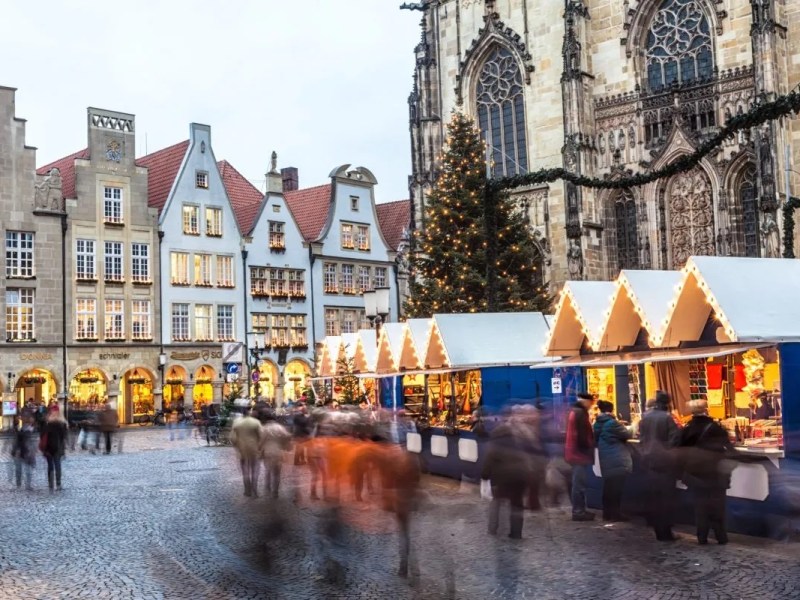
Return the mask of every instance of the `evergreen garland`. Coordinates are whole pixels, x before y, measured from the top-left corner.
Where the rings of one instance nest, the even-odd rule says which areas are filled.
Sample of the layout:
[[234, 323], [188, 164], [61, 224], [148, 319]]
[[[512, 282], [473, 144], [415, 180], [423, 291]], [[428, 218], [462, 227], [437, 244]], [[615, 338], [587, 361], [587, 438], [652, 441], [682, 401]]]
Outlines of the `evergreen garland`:
[[702, 144], [691, 154], [681, 156], [663, 168], [647, 173], [641, 173], [615, 180], [594, 178], [569, 172], [562, 167], [541, 169], [535, 172], [494, 179], [487, 182], [487, 187], [493, 190], [505, 190], [520, 187], [552, 182], [561, 179], [571, 182], [578, 186], [599, 189], [618, 189], [642, 186], [651, 182], [691, 170], [708, 154], [722, 145], [725, 140], [731, 138], [740, 131], [751, 129], [769, 121], [800, 111], [800, 92], [796, 89], [786, 95], [780, 96], [773, 101], [757, 104], [746, 113], [732, 117], [720, 131]]
[[794, 211], [800, 207], [800, 198], [796, 197], [791, 197], [783, 207], [783, 235], [784, 245], [783, 258], [795, 258], [794, 249], [794, 232], [795, 226]]

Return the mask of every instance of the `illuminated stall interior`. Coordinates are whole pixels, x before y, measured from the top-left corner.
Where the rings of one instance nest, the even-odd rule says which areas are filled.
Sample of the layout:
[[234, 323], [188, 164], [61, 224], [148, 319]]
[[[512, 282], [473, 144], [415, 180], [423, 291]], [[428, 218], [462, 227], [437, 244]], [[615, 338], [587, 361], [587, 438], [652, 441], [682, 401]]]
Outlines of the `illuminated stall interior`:
[[48, 370], [36, 368], [25, 372], [17, 379], [15, 389], [17, 393], [17, 398], [18, 406], [24, 406], [27, 401], [30, 400], [37, 404], [42, 403], [47, 404], [57, 398], [57, 385], [53, 376]]
[[121, 422], [136, 422], [154, 414], [153, 377], [150, 372], [142, 368], [135, 368], [126, 372], [123, 377], [123, 383], [121, 391], [124, 409], [120, 413]]
[[69, 385], [68, 398], [70, 408], [83, 409], [81, 410], [99, 408], [107, 401], [107, 381], [103, 372], [98, 369], [89, 368], [82, 371], [73, 377]]
[[203, 365], [194, 372], [193, 401], [193, 411], [197, 412], [201, 411], [203, 406], [207, 405], [213, 402], [213, 382], [216, 378], [216, 372], [210, 365]]
[[165, 383], [163, 389], [163, 405], [165, 410], [175, 410], [180, 405], [185, 403], [185, 384], [187, 380], [187, 375], [186, 371], [183, 367], [176, 365], [172, 365], [167, 371], [165, 378]]

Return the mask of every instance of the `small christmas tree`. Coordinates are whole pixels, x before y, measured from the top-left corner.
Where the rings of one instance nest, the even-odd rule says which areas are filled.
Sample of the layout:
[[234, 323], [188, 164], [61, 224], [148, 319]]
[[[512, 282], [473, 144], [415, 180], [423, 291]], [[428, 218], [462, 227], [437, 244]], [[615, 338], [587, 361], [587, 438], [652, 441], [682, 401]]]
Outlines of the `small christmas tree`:
[[471, 119], [456, 111], [448, 127], [448, 137], [442, 162], [442, 171], [429, 197], [424, 222], [412, 239], [410, 297], [405, 308], [409, 317], [426, 317], [436, 313], [450, 313], [541, 310], [549, 302], [541, 281], [539, 251], [522, 214], [505, 195], [488, 191], [486, 185], [486, 152], [478, 130]]
[[355, 373], [355, 363], [354, 358], [341, 355], [337, 361], [337, 375], [334, 379], [334, 391], [340, 404], [358, 404], [360, 400], [360, 391], [359, 380]]

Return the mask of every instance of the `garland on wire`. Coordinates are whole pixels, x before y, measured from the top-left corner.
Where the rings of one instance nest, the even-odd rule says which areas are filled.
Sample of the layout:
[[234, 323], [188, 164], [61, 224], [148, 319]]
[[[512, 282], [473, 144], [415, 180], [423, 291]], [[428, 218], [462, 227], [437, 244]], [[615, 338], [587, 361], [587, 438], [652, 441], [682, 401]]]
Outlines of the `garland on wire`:
[[648, 173], [640, 173], [619, 179], [598, 179], [569, 172], [562, 167], [541, 169], [535, 172], [494, 179], [487, 182], [487, 187], [493, 191], [511, 189], [521, 186], [549, 183], [561, 179], [571, 182], [577, 186], [600, 189], [618, 189], [642, 186], [651, 182], [691, 170], [707, 155], [722, 144], [726, 139], [731, 138], [740, 131], [756, 127], [768, 121], [772, 121], [791, 113], [800, 112], [800, 91], [794, 90], [788, 94], [780, 96], [773, 101], [756, 105], [746, 113], [732, 117], [720, 131], [702, 144], [691, 154], [681, 156], [665, 167]]
[[794, 237], [795, 222], [794, 217], [794, 211], [800, 207], [800, 198], [791, 196], [783, 207], [783, 231], [785, 243], [783, 254], [783, 258], [795, 258], [793, 241]]

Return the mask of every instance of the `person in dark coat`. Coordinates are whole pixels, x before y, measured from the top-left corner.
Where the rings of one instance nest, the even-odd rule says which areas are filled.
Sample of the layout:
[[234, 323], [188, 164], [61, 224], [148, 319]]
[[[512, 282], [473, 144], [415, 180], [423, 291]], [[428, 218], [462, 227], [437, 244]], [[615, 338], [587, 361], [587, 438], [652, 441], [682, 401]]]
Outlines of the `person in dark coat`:
[[34, 434], [34, 417], [32, 412], [22, 414], [22, 424], [15, 433], [13, 444], [11, 450], [11, 455], [15, 462], [16, 485], [18, 489], [22, 486], [23, 470], [25, 473], [26, 489], [32, 490], [32, 475], [35, 464], [35, 446], [33, 438]]
[[110, 403], [106, 403], [104, 409], [99, 413], [100, 429], [103, 434], [105, 441], [105, 454], [110, 454], [112, 445], [112, 437], [114, 433], [119, 427], [119, 419], [117, 411], [112, 407]]
[[631, 432], [614, 417], [614, 406], [610, 401], [600, 400], [598, 406], [600, 413], [596, 419], [593, 428], [599, 456], [600, 467], [603, 484], [602, 496], [603, 510], [603, 520], [608, 521], [627, 521], [621, 511], [621, 503], [624, 485], [628, 475], [632, 472], [632, 458], [627, 442], [631, 437]]
[[677, 539], [671, 530], [674, 520], [674, 509], [678, 499], [676, 487], [676, 453], [674, 449], [680, 441], [680, 430], [669, 411], [670, 397], [665, 392], [657, 391], [653, 407], [645, 413], [639, 425], [640, 449], [645, 474], [648, 497], [647, 511], [649, 522], [653, 526], [657, 541], [673, 541]]
[[305, 465], [307, 461], [306, 452], [306, 445], [311, 434], [311, 422], [307, 413], [306, 405], [302, 402], [295, 410], [292, 421], [292, 431], [295, 442], [294, 465]]
[[590, 470], [594, 462], [594, 450], [595, 444], [589, 415], [589, 411], [595, 402], [594, 396], [587, 393], [580, 393], [576, 402], [572, 407], [568, 416], [565, 446], [565, 459], [572, 467], [572, 484], [571, 488], [572, 516], [572, 521], [589, 521], [595, 518], [594, 513], [587, 511], [586, 491]]
[[490, 435], [489, 446], [480, 478], [491, 481], [492, 499], [489, 516], [488, 531], [493, 536], [498, 530], [500, 502], [506, 500], [510, 502], [510, 539], [521, 539], [523, 524], [523, 497], [530, 478], [531, 471], [529, 458], [522, 448], [522, 441], [514, 435], [514, 430], [507, 422], [495, 428]]
[[65, 452], [68, 429], [67, 423], [62, 414], [60, 406], [55, 406], [53, 410], [49, 411], [40, 436], [40, 448], [46, 458], [48, 467], [48, 483], [50, 491], [62, 491], [62, 471], [61, 464]]
[[693, 495], [694, 501], [698, 543], [707, 544], [709, 531], [713, 528], [718, 544], [726, 544], [728, 540], [725, 522], [726, 518], [726, 491], [730, 485], [730, 472], [725, 468], [726, 454], [733, 451], [733, 446], [729, 439], [727, 431], [707, 414], [707, 403], [701, 399], [689, 403], [693, 415], [691, 421], [681, 430], [680, 441], [683, 472], [681, 478]]

